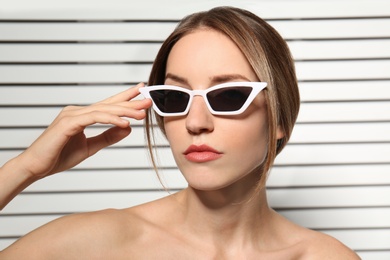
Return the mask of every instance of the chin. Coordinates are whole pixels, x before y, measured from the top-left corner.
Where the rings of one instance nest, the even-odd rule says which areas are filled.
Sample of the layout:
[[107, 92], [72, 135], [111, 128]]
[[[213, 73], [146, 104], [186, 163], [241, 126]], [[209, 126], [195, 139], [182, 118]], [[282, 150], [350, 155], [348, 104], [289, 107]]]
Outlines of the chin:
[[196, 176], [198, 177], [191, 176], [190, 178], [186, 178], [189, 187], [195, 190], [200, 191], [210, 192], [211, 191], [220, 191], [239, 187], [237, 186], [241, 186], [239, 180], [242, 178], [228, 179], [214, 178], [210, 178], [210, 176]]

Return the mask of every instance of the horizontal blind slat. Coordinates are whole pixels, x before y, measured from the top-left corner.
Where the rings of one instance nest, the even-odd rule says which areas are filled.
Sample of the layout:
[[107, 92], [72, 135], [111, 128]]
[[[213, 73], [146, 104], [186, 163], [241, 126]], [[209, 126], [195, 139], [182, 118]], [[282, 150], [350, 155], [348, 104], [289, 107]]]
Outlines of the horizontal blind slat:
[[[307, 187], [355, 186], [381, 186], [390, 184], [390, 178], [389, 173], [390, 165], [330, 165], [326, 166], [286, 167], [275, 167], [268, 178], [267, 187], [272, 188]], [[26, 190], [28, 192], [58, 192], [81, 191], [105, 191], [133, 189], [138, 190], [163, 189], [163, 187], [157, 179], [156, 173], [151, 169], [142, 170], [140, 169], [134, 169], [116, 170], [115, 169], [102, 171], [96, 170], [85, 171], [75, 170], [58, 174], [54, 176], [35, 183]], [[186, 187], [186, 183], [178, 169], [166, 169], [158, 171], [166, 188], [171, 189], [181, 189]]]
[[[47, 83], [122, 83], [147, 81], [151, 67], [151, 65], [147, 64], [96, 64], [70, 65], [0, 65], [0, 84]], [[297, 75], [299, 80], [317, 80], [342, 80], [361, 79], [365, 80], [372, 79], [389, 79], [389, 75], [390, 59], [388, 60], [371, 60], [349, 61], [337, 61], [317, 62], [313, 61], [301, 62], [296, 62]], [[350, 69], [345, 70], [346, 66]]]
[[[276, 167], [272, 170], [266, 186], [271, 189], [275, 188], [304, 187], [330, 187], [334, 186], [338, 187], [357, 186], [381, 186], [390, 184], [390, 177], [389, 175], [390, 165], [338, 165], [316, 166], [304, 166]], [[108, 170], [74, 170], [58, 174], [49, 178], [38, 181], [25, 190], [28, 192], [59, 192], [82, 191], [102, 191], [125, 190], [132, 189], [137, 190], [164, 189], [162, 185], [157, 179], [156, 173], [151, 169], [112, 169]], [[159, 170], [159, 174], [166, 188], [171, 189], [181, 189], [186, 187], [186, 182], [178, 169], [174, 168], [172, 169]]]
[[97, 170], [85, 171], [75, 170], [63, 172], [37, 182], [26, 189], [25, 192], [31, 193], [48, 192], [68, 192], [105, 191], [109, 192], [125, 190], [146, 190], [155, 190], [157, 191], [166, 189], [182, 189], [188, 185], [178, 169], [159, 169], [159, 175], [163, 183], [160, 182], [156, 173], [153, 169], [134, 169], [114, 170], [115, 169], [101, 171]]
[[[27, 188], [25, 192], [59, 192], [82, 191], [108, 191], [134, 189], [135, 190], [149, 190], [153, 189], [158, 190], [165, 187], [169, 189], [181, 189], [188, 186], [178, 168], [160, 169], [159, 174], [163, 182], [164, 186], [157, 180], [157, 176], [153, 169], [85, 170], [74, 170], [61, 173], [39, 181]], [[330, 187], [335, 186], [339, 187], [356, 186], [379, 186], [390, 185], [390, 164], [384, 165], [338, 165], [294, 167], [275, 167], [268, 178], [267, 185], [269, 189], [283, 188], [308, 187]]]
[[[3, 7], [5, 11], [10, 10], [12, 11], [2, 13], [2, 19], [29, 19], [65, 20], [69, 19], [74, 20], [123, 20], [130, 19], [165, 20], [180, 19], [187, 14], [198, 11], [206, 10], [219, 5], [229, 5], [244, 8], [252, 11], [265, 18], [282, 19], [300, 18], [335, 17], [360, 17], [383, 16], [388, 15], [389, 2], [380, 0], [335, 1], [265, 1], [242, 0], [238, 2], [235, 0], [213, 1], [182, 1], [174, 0], [164, 1], [164, 5], [161, 7], [161, 1], [150, 1], [138, 2], [135, 6], [133, 2], [125, 1], [116, 1], [114, 6], [108, 2], [102, 2], [97, 5], [92, 1], [85, 0], [76, 2], [72, 0], [70, 1], [54, 3], [45, 1], [41, 3], [36, 2], [32, 3], [26, 1], [23, 6], [18, 5], [18, 2], [11, 2]], [[164, 12], [161, 12], [161, 8], [164, 8]], [[166, 8], [167, 6], [175, 8]]]
[[[45, 105], [51, 105], [90, 104], [104, 99], [124, 90], [134, 85], [90, 85], [86, 86], [80, 85], [60, 86], [62, 85], [30, 86], [19, 86], [17, 85], [11, 86], [4, 85], [0, 87], [0, 105], [3, 106], [21, 106], [30, 105], [34, 106]], [[390, 80], [384, 80], [382, 81], [364, 81], [360, 82], [352, 81], [328, 82], [300, 82], [299, 85], [301, 98], [301, 102], [327, 101], [361, 101], [390, 100]]]
[[342, 103], [344, 102], [326, 103], [308, 103], [302, 104], [298, 115], [297, 122], [301, 123], [328, 122], [336, 122], [373, 121], [389, 121], [390, 117], [390, 101], [385, 101], [383, 102], [350, 102]]
[[390, 164], [371, 164], [363, 165], [357, 164], [355, 165], [333, 165], [301, 166], [287, 166], [279, 167], [277, 166], [272, 169], [269, 178], [268, 176], [267, 186], [271, 188], [286, 187], [320, 187], [343, 186], [381, 186], [390, 184]]
[[[294, 128], [292, 135], [289, 142], [291, 144], [300, 143], [298, 144], [323, 143], [331, 143], [380, 142], [390, 142], [390, 122], [383, 122], [381, 123], [344, 123], [322, 124], [297, 124]], [[0, 128], [0, 149], [21, 149], [26, 148], [45, 130], [42, 128]], [[133, 126], [131, 135], [118, 143], [113, 145], [113, 147], [119, 147], [142, 146], [146, 145], [146, 141], [144, 133], [144, 128], [139, 125]], [[108, 127], [94, 127], [86, 129], [86, 136], [94, 136], [103, 132]], [[157, 145], [168, 146], [167, 142], [156, 126]], [[12, 140], [8, 136], [13, 136]]]
[[376, 81], [368, 81], [351, 81], [329, 82], [300, 82], [299, 85], [300, 93], [301, 97], [301, 101], [305, 102], [326, 101], [348, 101], [371, 100], [390, 100], [390, 80]]
[[294, 58], [300, 60], [320, 60], [343, 59], [368, 59], [381, 58], [381, 59], [390, 57], [390, 39], [364, 40], [355, 40], [348, 40], [320, 41], [322, 40], [314, 41], [307, 41], [303, 40], [297, 41], [289, 41], [288, 44], [292, 53]]
[[390, 122], [385, 122], [381, 123], [346, 123], [324, 124], [296, 124], [289, 142], [292, 143], [316, 143], [339, 142], [343, 143], [354, 142], [390, 142]]
[[[308, 165], [351, 164], [386, 164], [390, 163], [390, 143], [370, 143], [366, 144], [327, 144], [305, 145], [288, 145], [285, 149], [275, 160], [275, 165]], [[103, 169], [114, 168], [149, 168], [150, 164], [146, 148], [112, 148], [110, 149], [105, 149], [75, 167], [77, 169], [92, 169], [99, 168]], [[159, 148], [160, 164], [163, 167], [176, 167], [170, 148]], [[19, 151], [0, 151], [0, 164], [4, 164], [8, 160], [20, 153]]]
[[175, 22], [170, 23], [146, 22], [139, 22], [119, 23], [115, 22], [81, 23], [74, 22], [66, 23], [0, 23], [0, 41], [60, 41], [58, 42], [67, 41], [161, 41], [166, 38], [173, 30], [177, 23]]
[[118, 83], [141, 82], [147, 82], [151, 68], [151, 64], [93, 64], [77, 65], [71, 64], [73, 65], [0, 65], [0, 75], [3, 75], [0, 79], [0, 84], [7, 84], [11, 83], [15, 84], [48, 83], [101, 83]]
[[283, 37], [287, 39], [337, 39], [360, 38], [375, 38], [388, 37], [390, 34], [390, 18], [384, 19], [354, 19], [332, 20], [303, 20], [281, 21], [269, 22], [281, 35]]
[[91, 43], [85, 44], [47, 44], [0, 44], [0, 62], [85, 62], [152, 62], [156, 56], [161, 44], [154, 43], [150, 44], [142, 43], [107, 43], [95, 44]]
[[270, 205], [275, 208], [287, 208], [291, 209], [294, 208], [301, 209], [306, 208], [351, 207], [386, 207], [390, 206], [390, 186], [385, 187], [341, 187], [319, 188], [307, 188], [285, 189], [273, 189], [268, 192], [268, 196]]
[[[177, 23], [175, 22], [167, 23], [145, 22], [122, 22], [76, 23], [72, 22], [68, 23], [0, 23], [0, 41], [107, 41], [162, 41], [172, 32]], [[384, 19], [363, 19], [307, 20], [273, 21], [268, 22], [286, 39], [331, 39], [338, 38], [342, 39], [351, 38], [385, 38], [390, 36], [390, 18]]]
[[[357, 208], [348, 208], [344, 209], [331, 209], [297, 210], [280, 210], [279, 213], [298, 224], [313, 229], [342, 229], [377, 228], [390, 227], [390, 208], [371, 208], [367, 209]], [[355, 217], [359, 215], [359, 218]]]
[[[77, 105], [88, 105], [105, 99], [134, 86], [135, 85], [98, 85], [84, 86], [80, 85], [68, 86], [55, 85], [47, 86], [0, 86], [0, 105], [3, 106], [58, 106]], [[143, 99], [140, 95], [133, 99]]]
[[[296, 68], [298, 80], [312, 81], [335, 80], [352, 80], [350, 79], [359, 80], [382, 79], [389, 79], [390, 58], [389, 60], [369, 60], [347, 61], [323, 61], [325, 62], [314, 61], [296, 62]], [[348, 70], [344, 69], [348, 67]]]
[[[390, 121], [390, 101], [384, 101], [382, 102], [364, 102], [318, 103], [306, 103], [302, 104], [298, 117], [298, 123], [341, 122], [361, 122]], [[52, 122], [62, 108], [48, 107], [4, 107], [0, 109], [0, 127], [45, 126]], [[134, 125], [142, 125], [143, 121], [130, 119], [130, 122]]]
[[[153, 62], [161, 43], [111, 43], [55, 44], [49, 44], [45, 43], [37, 44], [3, 44], [0, 45], [0, 62], [128, 62], [132, 61], [143, 62]], [[295, 59], [302, 60], [354, 59], [368, 59], [390, 57], [390, 39], [379, 39], [377, 40], [349, 40], [327, 41], [293, 41], [287, 42]]]
[[361, 164], [368, 163], [372, 164], [379, 163], [390, 163], [390, 143], [370, 143], [366, 144], [327, 144], [305, 145], [291, 145], [285, 148], [285, 150], [275, 159], [275, 164], [288, 165], [332, 164]]

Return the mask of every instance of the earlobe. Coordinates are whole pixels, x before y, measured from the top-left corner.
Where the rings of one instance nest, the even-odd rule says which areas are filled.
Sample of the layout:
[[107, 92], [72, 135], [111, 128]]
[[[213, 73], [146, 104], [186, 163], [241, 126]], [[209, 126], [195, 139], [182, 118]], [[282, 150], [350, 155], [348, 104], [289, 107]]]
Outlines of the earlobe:
[[277, 147], [276, 146], [277, 152], [280, 152], [282, 148], [285, 144], [285, 140], [284, 139], [285, 135], [284, 130], [283, 132], [280, 126], [277, 127], [276, 135]]
[[285, 137], [284, 131], [282, 130], [280, 126], [278, 126], [277, 129], [276, 135], [276, 139], [278, 139], [278, 140], [283, 138], [284, 137]]

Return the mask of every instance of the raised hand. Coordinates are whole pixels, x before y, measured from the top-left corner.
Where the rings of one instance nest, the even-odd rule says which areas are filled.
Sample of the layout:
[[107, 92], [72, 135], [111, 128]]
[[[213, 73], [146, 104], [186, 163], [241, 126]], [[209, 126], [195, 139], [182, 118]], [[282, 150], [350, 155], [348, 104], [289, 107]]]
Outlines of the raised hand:
[[[103, 148], [118, 142], [130, 134], [131, 128], [128, 118], [140, 120], [145, 118], [146, 114], [145, 110], [151, 106], [151, 100], [147, 99], [139, 100], [131, 100], [139, 94], [138, 89], [143, 86], [142, 82], [135, 87], [129, 89], [102, 101], [89, 106], [66, 106], [50, 125], [32, 145], [17, 157], [11, 160], [0, 169], [0, 190], [3, 189], [0, 193], [0, 206], [3, 206], [19, 192], [34, 181], [52, 174], [66, 170], [73, 167]], [[85, 128], [94, 124], [103, 124], [113, 126], [97, 136], [87, 138], [84, 132]]]

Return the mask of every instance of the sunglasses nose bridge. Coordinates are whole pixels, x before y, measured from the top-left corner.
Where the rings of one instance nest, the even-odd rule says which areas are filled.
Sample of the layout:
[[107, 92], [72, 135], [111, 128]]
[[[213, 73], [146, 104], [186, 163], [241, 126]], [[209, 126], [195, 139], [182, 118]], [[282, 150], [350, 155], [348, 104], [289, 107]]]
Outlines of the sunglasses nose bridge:
[[205, 91], [207, 90], [192, 90], [191, 92], [191, 96], [192, 96], [189, 102], [188, 106], [188, 110], [190, 110], [194, 103], [195, 99], [197, 96], [202, 99], [203, 99], [204, 105], [207, 110], [210, 110], [208, 103], [207, 96], [206, 98]]
[[203, 90], [192, 90], [192, 95], [195, 96], [203, 96], [205, 91]]
[[[207, 98], [205, 94], [205, 90], [192, 90], [192, 99], [193, 99], [197, 96], [202, 97], [205, 103], [207, 104], [208, 102]], [[191, 104], [193, 102], [192, 100]], [[191, 105], [190, 103], [189, 105]]]

